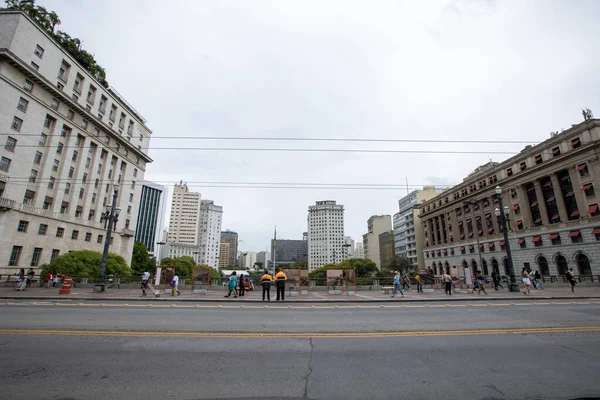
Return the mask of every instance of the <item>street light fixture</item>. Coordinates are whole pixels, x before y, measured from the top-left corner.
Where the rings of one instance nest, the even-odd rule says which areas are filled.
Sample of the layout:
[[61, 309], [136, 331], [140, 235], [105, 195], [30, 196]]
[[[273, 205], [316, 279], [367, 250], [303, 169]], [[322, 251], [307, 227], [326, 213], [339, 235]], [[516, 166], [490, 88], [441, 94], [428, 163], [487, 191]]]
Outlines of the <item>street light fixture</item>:
[[95, 291], [104, 292], [106, 287], [106, 282], [105, 275], [109, 248], [111, 240], [111, 235], [114, 228], [116, 231], [116, 225], [121, 209], [117, 207], [117, 201], [119, 188], [119, 184], [113, 184], [113, 195], [112, 204], [110, 207], [106, 207], [106, 212], [101, 217], [101, 219], [106, 221], [106, 234], [100, 270], [100, 274], [99, 279], [95, 286]]
[[507, 255], [507, 263], [510, 277], [509, 290], [512, 292], [519, 292], [520, 289], [515, 276], [508, 234], [508, 228], [507, 224], [509, 213], [509, 209], [507, 206], [503, 206], [502, 197], [502, 190], [499, 185], [495, 188], [495, 192], [499, 203], [499, 208], [495, 208], [494, 212], [502, 229], [503, 229], [505, 246]]

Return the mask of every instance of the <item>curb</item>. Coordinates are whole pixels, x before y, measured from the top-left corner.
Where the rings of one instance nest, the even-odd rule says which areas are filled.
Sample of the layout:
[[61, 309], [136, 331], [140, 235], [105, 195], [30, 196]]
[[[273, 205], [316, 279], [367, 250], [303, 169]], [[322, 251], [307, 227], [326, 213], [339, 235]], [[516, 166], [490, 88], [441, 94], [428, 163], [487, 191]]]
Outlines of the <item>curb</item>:
[[[429, 299], [423, 298], [402, 300], [402, 297], [397, 300], [387, 299], [363, 299], [359, 300], [317, 299], [295, 300], [292, 299], [281, 302], [273, 300], [264, 304], [329, 304], [333, 303], [340, 304], [369, 303], [397, 303], [436, 302], [474, 302], [491, 301], [540, 300], [600, 300], [599, 296], [582, 296], [560, 297], [555, 296], [533, 297], [514, 296], [508, 297], [487, 297], [482, 297], [468, 298], [454, 297]], [[112, 298], [92, 297], [94, 298], [77, 296], [68, 297], [64, 296], [50, 296], [46, 297], [26, 296], [0, 296], [1, 300], [36, 300], [40, 301], [49, 300], [79, 300], [111, 302], [122, 301], [145, 302], [187, 302], [210, 303], [263, 304], [263, 300], [243, 300], [235, 299], [229, 300], [213, 299], [191, 298], [162, 298], [148, 297], [144, 298], [138, 297], [118, 297]]]

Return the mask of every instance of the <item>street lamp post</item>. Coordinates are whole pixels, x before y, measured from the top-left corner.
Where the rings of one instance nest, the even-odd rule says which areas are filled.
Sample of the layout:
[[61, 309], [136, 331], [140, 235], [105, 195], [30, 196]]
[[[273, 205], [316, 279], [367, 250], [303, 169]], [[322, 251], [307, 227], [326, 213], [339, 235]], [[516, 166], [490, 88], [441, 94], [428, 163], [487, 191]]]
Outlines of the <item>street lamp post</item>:
[[[160, 265], [161, 254], [160, 251], [162, 248], [163, 247], [159, 247], [157, 248], [158, 258], [157, 256], [156, 261], [157, 265]], [[166, 242], [162, 241], [156, 242], [157, 246], [162, 246], [166, 244]]]
[[106, 206], [106, 211], [101, 218], [107, 222], [106, 227], [106, 234], [100, 270], [99, 280], [94, 287], [96, 291], [104, 292], [106, 287], [106, 282], [105, 275], [108, 255], [112, 232], [116, 225], [120, 211], [120, 208], [116, 208], [118, 195], [119, 185], [114, 183], [113, 190], [114, 190], [113, 195], [112, 204], [110, 207]]
[[507, 224], [509, 209], [503, 206], [502, 197], [502, 189], [498, 185], [495, 190], [499, 204], [499, 208], [495, 208], [494, 212], [497, 218], [500, 225], [503, 229], [505, 246], [507, 255], [507, 261], [509, 272], [510, 277], [509, 290], [512, 292], [519, 292], [520, 289], [515, 276], [508, 234], [508, 228]]

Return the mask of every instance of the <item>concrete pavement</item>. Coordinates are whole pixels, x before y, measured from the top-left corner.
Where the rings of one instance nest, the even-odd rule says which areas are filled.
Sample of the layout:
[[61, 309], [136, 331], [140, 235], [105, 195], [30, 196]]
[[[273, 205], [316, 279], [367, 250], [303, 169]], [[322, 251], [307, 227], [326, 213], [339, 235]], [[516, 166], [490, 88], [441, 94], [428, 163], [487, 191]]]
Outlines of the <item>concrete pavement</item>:
[[[193, 294], [190, 288], [181, 288], [181, 296], [175, 296], [162, 292], [160, 298], [155, 298], [149, 290], [148, 295], [142, 299], [140, 289], [109, 289], [104, 293], [95, 293], [92, 287], [78, 287], [71, 289], [71, 295], [58, 295], [58, 288], [49, 289], [36, 287], [29, 288], [25, 291], [20, 292], [8, 287], [0, 287], [0, 299], [62, 299], [69, 298], [75, 300], [96, 300], [143, 301], [147, 302], [156, 301], [169, 301], [250, 302], [262, 302], [262, 290], [247, 292], [245, 297], [232, 298], [223, 298], [226, 293], [225, 287], [210, 287], [205, 294]], [[404, 297], [391, 298], [390, 294], [385, 294], [380, 290], [370, 290], [358, 291], [353, 295], [330, 295], [324, 290], [314, 290], [305, 295], [294, 296], [286, 293], [286, 302], [311, 302], [315, 303], [330, 302], [373, 302], [454, 301], [467, 300], [471, 301], [506, 300], [519, 300], [527, 297], [521, 292], [515, 293], [509, 292], [506, 288], [497, 291], [492, 288], [486, 288], [488, 295], [473, 293], [467, 293], [465, 289], [460, 292], [456, 292], [449, 296], [439, 289], [432, 293], [417, 293], [415, 289], [406, 291]], [[569, 285], [555, 284], [547, 284], [544, 290], [531, 289], [531, 295], [527, 298], [540, 299], [557, 299], [600, 298], [600, 284], [577, 285], [575, 293], [571, 293]], [[274, 291], [272, 291], [271, 304], [275, 301]]]
[[[115, 398], [138, 399], [304, 399], [468, 399], [562, 399], [600, 396], [597, 373], [600, 367], [600, 302], [580, 300], [566, 301], [528, 301], [498, 302], [419, 303], [403, 305], [385, 303], [383, 307], [350, 309], [334, 305], [312, 308], [247, 309], [236, 303], [229, 308], [218, 308], [220, 304], [136, 304], [118, 307], [116, 302], [101, 306], [56, 306], [50, 301], [39, 304], [21, 299], [0, 306], [0, 399], [41, 399], [102, 400]], [[304, 338], [264, 337], [266, 332], [307, 332]], [[381, 337], [376, 334], [385, 330], [406, 335]], [[338, 332], [354, 332], [355, 336], [345, 337]], [[17, 334], [9, 329], [34, 330]], [[317, 332], [332, 333], [329, 337], [320, 337]], [[108, 330], [115, 332], [114, 337], [102, 333]], [[82, 304], [103, 304], [85, 300]]]

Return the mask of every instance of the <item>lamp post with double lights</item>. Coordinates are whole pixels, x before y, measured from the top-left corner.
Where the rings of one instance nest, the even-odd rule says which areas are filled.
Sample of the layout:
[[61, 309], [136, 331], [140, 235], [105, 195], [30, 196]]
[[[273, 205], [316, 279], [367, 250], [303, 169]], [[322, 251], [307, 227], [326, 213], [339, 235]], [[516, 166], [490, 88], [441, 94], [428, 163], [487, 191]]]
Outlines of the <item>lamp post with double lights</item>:
[[509, 288], [510, 292], [519, 292], [520, 290], [519, 285], [516, 280], [511, 252], [509, 239], [508, 234], [508, 224], [507, 224], [509, 213], [509, 209], [507, 206], [503, 206], [502, 195], [502, 190], [499, 185], [494, 189], [499, 203], [499, 207], [495, 208], [494, 212], [503, 231], [504, 235], [504, 239], [507, 256], [507, 263], [510, 277]]
[[[158, 265], [160, 265], [161, 253], [161, 251], [162, 247], [158, 247], [157, 250], [158, 256], [156, 259], [157, 266]], [[162, 246], [166, 244], [166, 242], [162, 241], [156, 242], [157, 246]]]
[[110, 244], [111, 242], [111, 236], [113, 229], [116, 229], [116, 225], [121, 209], [117, 207], [117, 202], [119, 187], [118, 183], [113, 185], [113, 197], [111, 206], [107, 206], [105, 213], [102, 214], [101, 219], [105, 221], [106, 230], [106, 234], [100, 270], [99, 280], [96, 284], [96, 291], [104, 292], [106, 285], [106, 279], [105, 275]]

